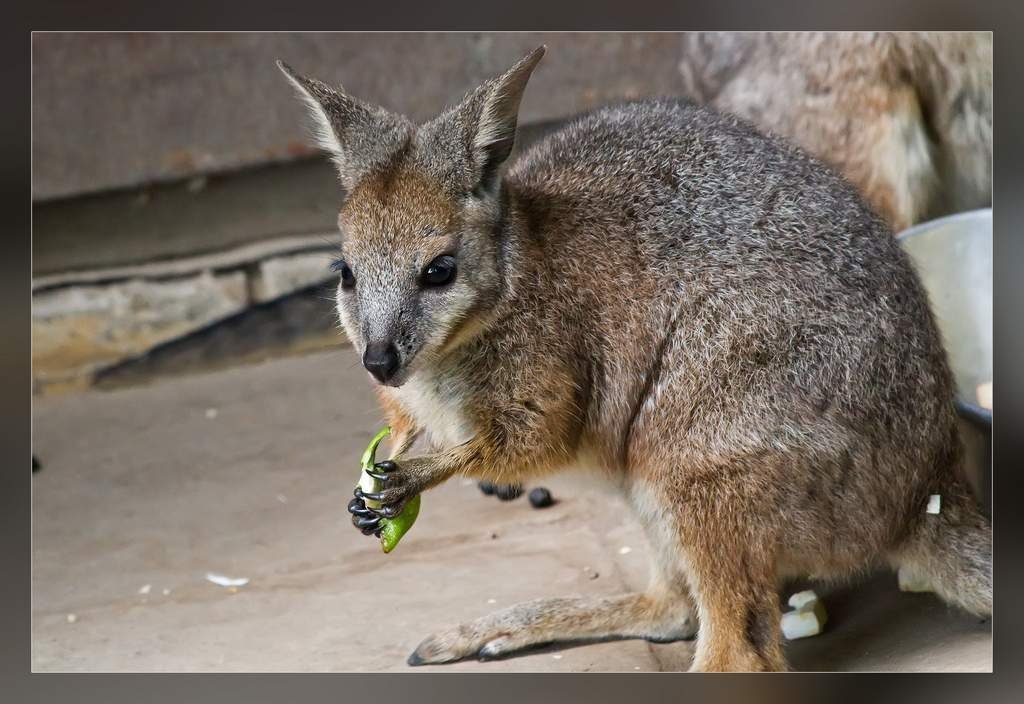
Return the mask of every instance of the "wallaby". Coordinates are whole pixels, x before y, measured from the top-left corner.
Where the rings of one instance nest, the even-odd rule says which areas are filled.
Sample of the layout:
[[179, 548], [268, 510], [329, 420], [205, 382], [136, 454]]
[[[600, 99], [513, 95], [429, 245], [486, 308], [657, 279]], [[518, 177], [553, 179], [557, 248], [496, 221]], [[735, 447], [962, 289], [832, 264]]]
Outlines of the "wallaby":
[[988, 32], [700, 32], [683, 34], [681, 68], [686, 96], [750, 120], [759, 128], [780, 134], [830, 164], [858, 188], [896, 232], [925, 219], [991, 204], [992, 136], [992, 34]]
[[[692, 670], [785, 670], [780, 630], [779, 580], [796, 575], [843, 578], [884, 562], [927, 576], [940, 596], [980, 616], [991, 612], [990, 530], [962, 476], [951, 374], [923, 288], [885, 224], [841, 177], [804, 152], [741, 121], [685, 102], [652, 100], [599, 109], [540, 141], [504, 173], [527, 80], [545, 51], [542, 46], [423, 126], [280, 66], [311, 108], [321, 144], [333, 157], [347, 196], [340, 210], [338, 315], [371, 377], [395, 435], [395, 460], [379, 463], [381, 511], [368, 509], [358, 495], [349, 506], [357, 529], [373, 534], [380, 514], [393, 515], [412, 497], [458, 474], [510, 484], [574, 465], [605, 475], [619, 487], [646, 529], [656, 559], [648, 590], [609, 598], [556, 598], [524, 603], [428, 637], [408, 659], [411, 665], [502, 655], [536, 643], [631, 636], [658, 641], [698, 637]], [[404, 457], [420, 433], [432, 444], [432, 454]], [[930, 494], [941, 494], [941, 513], [925, 512]]]

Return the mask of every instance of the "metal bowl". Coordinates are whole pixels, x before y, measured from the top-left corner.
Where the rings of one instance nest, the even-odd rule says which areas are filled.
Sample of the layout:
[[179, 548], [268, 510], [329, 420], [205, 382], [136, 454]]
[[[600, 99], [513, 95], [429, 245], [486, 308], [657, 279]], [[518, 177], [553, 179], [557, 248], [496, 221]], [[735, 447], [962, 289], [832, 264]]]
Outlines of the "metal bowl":
[[978, 405], [977, 389], [980, 384], [992, 381], [992, 209], [980, 209], [925, 222], [903, 231], [897, 238], [904, 250], [909, 254], [926, 289], [938, 322], [957, 386], [957, 409], [962, 419], [961, 428], [968, 455], [968, 475], [986, 508], [990, 507], [990, 460], [992, 412]]

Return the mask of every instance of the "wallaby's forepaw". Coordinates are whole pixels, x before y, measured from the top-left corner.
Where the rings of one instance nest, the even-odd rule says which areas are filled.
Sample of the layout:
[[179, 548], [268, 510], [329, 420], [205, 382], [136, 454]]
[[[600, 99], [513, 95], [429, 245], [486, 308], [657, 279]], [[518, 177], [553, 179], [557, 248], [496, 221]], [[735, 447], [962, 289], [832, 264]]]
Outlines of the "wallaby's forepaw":
[[[382, 527], [380, 523], [382, 518], [391, 518], [398, 515], [401, 511], [401, 507], [383, 505], [379, 508], [374, 508], [366, 504], [366, 498], [374, 498], [376, 494], [366, 494], [358, 484], [354, 491], [354, 497], [347, 506], [347, 510], [352, 514], [352, 524], [365, 535], [374, 535], [380, 538]], [[366, 472], [371, 476], [382, 481], [386, 480], [397, 468], [393, 461], [383, 461], [375, 464], [374, 471]]]
[[[377, 462], [373, 470], [366, 473], [382, 483], [380, 491], [372, 493], [362, 491], [358, 486], [355, 491], [355, 497], [364, 503], [364, 507], [375, 515], [391, 518], [400, 514], [408, 500], [421, 493], [429, 485], [429, 478], [426, 473], [430, 463], [423, 460], [412, 459], [403, 461], [400, 466], [393, 460]], [[378, 501], [381, 506], [377, 509], [365, 507], [365, 500]], [[357, 515], [350, 504], [349, 511]]]
[[381, 518], [374, 510], [367, 507], [364, 500], [358, 494], [347, 504], [347, 509], [352, 515], [352, 524], [365, 535], [373, 535], [380, 536], [381, 528], [380, 522]]

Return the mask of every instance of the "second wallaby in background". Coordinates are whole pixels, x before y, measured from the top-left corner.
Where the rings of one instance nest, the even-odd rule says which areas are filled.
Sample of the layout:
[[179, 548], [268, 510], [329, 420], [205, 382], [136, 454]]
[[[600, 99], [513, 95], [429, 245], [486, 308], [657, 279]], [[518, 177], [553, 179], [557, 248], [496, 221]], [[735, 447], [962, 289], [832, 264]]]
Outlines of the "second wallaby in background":
[[991, 205], [992, 151], [992, 36], [990, 32], [700, 32], [683, 34], [680, 67], [686, 96], [746, 119], [761, 129], [787, 137], [843, 174], [896, 232], [933, 217]]
[[[927, 576], [941, 597], [981, 616], [991, 611], [991, 532], [963, 478], [950, 370], [924, 291], [889, 230], [848, 183], [813, 158], [777, 138], [765, 137], [744, 122], [681, 101], [653, 100], [600, 109], [539, 142], [504, 173], [527, 80], [545, 51], [541, 47], [422, 126], [281, 66], [312, 110], [321, 144], [334, 157], [347, 196], [340, 213], [338, 312], [354, 347], [373, 379], [396, 438], [396, 461], [380, 463], [382, 514], [393, 514], [409, 499], [457, 474], [511, 484], [572, 466], [602, 474], [618, 486], [646, 529], [656, 559], [648, 590], [609, 598], [552, 598], [523, 603], [426, 638], [409, 658], [410, 665], [497, 656], [535, 643], [628, 636], [660, 641], [698, 636], [693, 670], [785, 670], [780, 629], [779, 581], [789, 576], [846, 577], [883, 562]], [[372, 534], [379, 516], [357, 498], [350, 506], [357, 528]], [[430, 455], [403, 456], [420, 434], [434, 447]], [[941, 494], [941, 513], [926, 513], [929, 495]]]

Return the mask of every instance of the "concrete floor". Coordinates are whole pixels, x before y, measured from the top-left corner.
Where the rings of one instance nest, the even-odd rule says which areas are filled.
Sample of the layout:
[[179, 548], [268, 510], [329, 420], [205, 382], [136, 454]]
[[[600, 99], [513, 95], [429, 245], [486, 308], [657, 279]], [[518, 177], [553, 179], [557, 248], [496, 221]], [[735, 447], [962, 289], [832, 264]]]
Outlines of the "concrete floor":
[[[437, 629], [525, 599], [572, 594], [612, 594], [645, 586], [647, 546], [638, 527], [616, 498], [563, 476], [547, 482], [560, 503], [538, 511], [522, 499], [507, 504], [482, 496], [471, 481], [459, 479], [425, 495], [420, 520], [401, 546], [388, 557], [351, 527], [345, 507], [357, 475], [357, 458], [380, 421], [367, 381], [349, 349], [163, 381], [148, 387], [38, 399], [34, 408], [34, 448], [44, 467], [33, 479], [33, 670], [39, 671], [650, 671], [686, 669], [693, 655], [692, 642], [655, 645], [637, 640], [544, 648], [503, 660], [409, 669], [404, 660], [419, 641]], [[899, 593], [893, 575], [882, 574], [858, 586], [822, 592], [831, 617], [825, 634], [787, 645], [792, 667], [803, 670], [990, 671], [991, 625], [946, 607], [931, 595]], [[246, 586], [228, 589], [205, 580], [207, 571], [251, 580]]]

